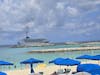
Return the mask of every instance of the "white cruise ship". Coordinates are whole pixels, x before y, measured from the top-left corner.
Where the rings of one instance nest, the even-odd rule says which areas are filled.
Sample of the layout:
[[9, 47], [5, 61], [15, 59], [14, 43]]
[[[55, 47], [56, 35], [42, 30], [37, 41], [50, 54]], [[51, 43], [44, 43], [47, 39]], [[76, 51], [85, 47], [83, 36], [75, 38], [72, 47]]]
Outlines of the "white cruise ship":
[[29, 29], [27, 26], [26, 30], [27, 28], [26, 33], [26, 37], [20, 41], [19, 41], [17, 46], [20, 47], [20, 46], [24, 47], [37, 46], [43, 46], [54, 45], [50, 43], [49, 42], [48, 40], [43, 38], [35, 39], [30, 38], [28, 34], [29, 32], [28, 28]]
[[24, 38], [26, 39], [22, 39], [19, 43], [18, 41], [18, 45], [23, 46], [44, 46], [51, 45], [48, 40], [40, 38], [41, 39], [32, 39], [28, 37]]

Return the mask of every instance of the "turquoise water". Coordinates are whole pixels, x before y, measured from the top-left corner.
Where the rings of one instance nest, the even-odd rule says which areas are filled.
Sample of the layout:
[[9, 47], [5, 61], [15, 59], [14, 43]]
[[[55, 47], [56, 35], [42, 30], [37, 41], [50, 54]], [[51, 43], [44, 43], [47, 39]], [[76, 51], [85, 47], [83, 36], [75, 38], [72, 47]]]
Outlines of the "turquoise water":
[[[48, 61], [58, 57], [71, 58], [73, 58], [74, 60], [74, 58], [83, 54], [87, 54], [94, 55], [100, 54], [100, 50], [96, 50], [86, 51], [79, 51], [65, 52], [60, 52], [46, 53], [30, 53], [32, 54], [27, 53], [28, 51], [35, 50], [47, 49], [60, 48], [66, 48], [79, 47], [83, 45], [81, 44], [79, 45], [62, 45], [50, 46], [40, 47], [36, 47], [22, 48], [0, 48], [0, 60], [3, 60], [12, 62], [18, 67], [16, 68], [20, 68], [21, 67], [20, 62], [20, 61], [30, 58], [36, 58], [44, 60], [47, 65]], [[14, 69], [12, 65], [11, 69]]]

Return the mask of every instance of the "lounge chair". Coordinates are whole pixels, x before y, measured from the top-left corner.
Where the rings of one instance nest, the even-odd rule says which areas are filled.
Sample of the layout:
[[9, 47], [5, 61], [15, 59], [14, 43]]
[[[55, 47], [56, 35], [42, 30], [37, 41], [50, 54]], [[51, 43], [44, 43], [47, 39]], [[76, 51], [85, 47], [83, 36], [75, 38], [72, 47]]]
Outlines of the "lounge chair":
[[63, 74], [63, 72], [64, 74], [63, 69], [58, 69], [57, 74]]
[[39, 72], [40, 75], [43, 75], [43, 72]]
[[64, 73], [68, 73], [72, 70], [70, 69], [63, 69], [65, 70]]
[[50, 75], [58, 75], [58, 74], [55, 70], [55, 72]]

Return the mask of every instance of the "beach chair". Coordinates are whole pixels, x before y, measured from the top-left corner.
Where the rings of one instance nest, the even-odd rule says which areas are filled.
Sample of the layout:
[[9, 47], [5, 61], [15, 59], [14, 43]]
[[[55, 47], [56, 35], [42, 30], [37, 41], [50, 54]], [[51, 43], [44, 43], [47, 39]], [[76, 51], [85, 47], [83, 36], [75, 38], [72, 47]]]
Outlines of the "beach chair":
[[58, 75], [58, 73], [56, 71], [51, 74], [49, 75]]
[[39, 72], [40, 75], [43, 75], [43, 72]]
[[64, 73], [68, 73], [72, 70], [70, 69], [63, 69], [65, 70]]
[[74, 75], [71, 73], [73, 72], [69, 70], [64, 73], [60, 74], [57, 75]]
[[73, 72], [71, 70], [68, 74], [67, 72], [67, 75], [75, 75], [71, 73]]
[[57, 74], [63, 74], [63, 72], [64, 74], [63, 69], [58, 69]]

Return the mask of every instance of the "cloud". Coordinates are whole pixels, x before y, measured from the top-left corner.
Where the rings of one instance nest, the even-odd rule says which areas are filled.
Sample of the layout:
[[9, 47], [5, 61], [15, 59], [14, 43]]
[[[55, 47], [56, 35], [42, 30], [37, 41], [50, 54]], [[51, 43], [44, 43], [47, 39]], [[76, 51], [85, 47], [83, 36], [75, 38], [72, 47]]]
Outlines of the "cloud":
[[58, 2], [56, 8], [62, 10], [66, 7], [64, 7], [65, 5], [66, 4], [62, 2]]
[[67, 13], [72, 16], [77, 16], [79, 13], [78, 9], [73, 7], [68, 6], [66, 9], [67, 9]]
[[96, 31], [100, 30], [100, 25], [99, 27], [100, 21], [99, 23], [100, 14], [99, 16], [100, 10], [100, 0], [93, 0], [95, 1], [89, 0], [54, 0], [34, 0], [0, 0], [0, 29], [0, 34], [2, 34], [1, 38], [5, 37], [6, 38], [10, 37], [14, 35], [15, 37], [13, 38], [17, 39], [16, 36], [22, 37], [26, 34], [23, 34], [26, 26], [29, 26], [30, 28], [30, 35], [34, 37], [38, 36], [47, 37], [48, 34], [53, 35], [55, 35], [59, 33], [62, 37], [66, 37], [64, 33], [63, 35], [63, 32], [66, 32], [66, 34], [73, 35], [82, 35], [84, 34], [95, 35], [91, 33], [95, 30]]

